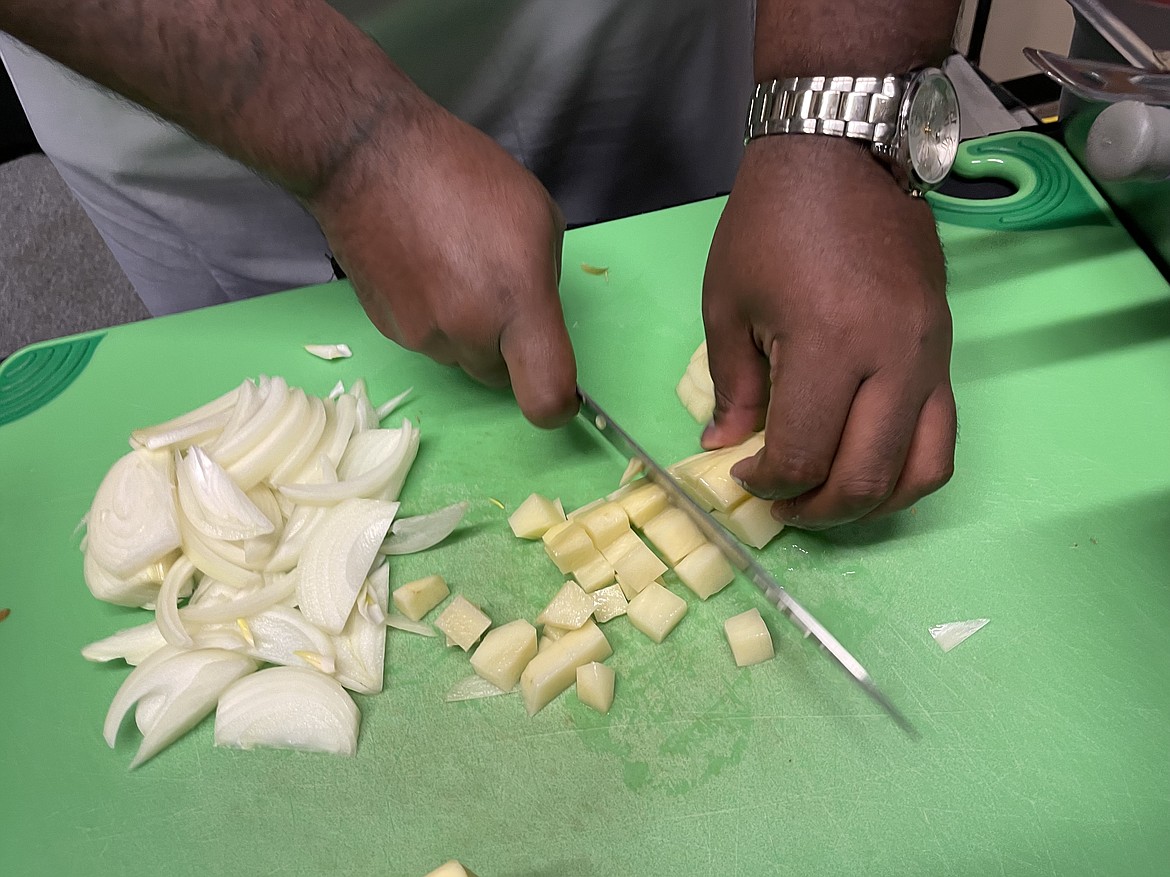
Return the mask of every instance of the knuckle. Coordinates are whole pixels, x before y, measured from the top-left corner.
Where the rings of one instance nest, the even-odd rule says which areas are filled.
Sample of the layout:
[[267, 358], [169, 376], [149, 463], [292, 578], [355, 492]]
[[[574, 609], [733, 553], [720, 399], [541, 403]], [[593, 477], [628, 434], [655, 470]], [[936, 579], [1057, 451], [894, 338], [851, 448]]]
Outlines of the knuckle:
[[926, 496], [939, 490], [951, 480], [954, 474], [954, 460], [946, 460], [924, 475], [916, 485], [918, 496]]
[[895, 479], [887, 474], [878, 474], [856, 476], [843, 481], [838, 490], [842, 505], [846, 508], [852, 510], [871, 508], [882, 502], [892, 494], [896, 483]]
[[779, 456], [767, 454], [766, 444], [764, 464], [760, 472], [766, 482], [778, 488], [799, 488], [801, 492], [823, 484], [828, 478], [831, 463], [825, 460], [809, 456], [794, 454]]

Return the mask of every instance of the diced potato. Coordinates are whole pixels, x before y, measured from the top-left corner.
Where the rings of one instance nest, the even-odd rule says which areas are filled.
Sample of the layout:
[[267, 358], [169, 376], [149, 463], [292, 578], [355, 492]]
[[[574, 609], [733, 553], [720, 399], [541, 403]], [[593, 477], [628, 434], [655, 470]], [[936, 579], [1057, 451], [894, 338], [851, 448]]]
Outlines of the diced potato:
[[701, 531], [681, 509], [672, 507], [666, 509], [646, 523], [643, 529], [644, 535], [658, 550], [668, 564], [675, 565], [696, 548], [706, 541]]
[[727, 586], [735, 578], [735, 571], [718, 547], [711, 543], [704, 543], [689, 554], [675, 566], [675, 571], [681, 581], [704, 601]]
[[569, 632], [569, 628], [564, 628], [553, 625], [544, 625], [542, 632], [543, 638], [547, 639], [551, 642], [555, 642], [562, 638], [565, 634]]
[[591, 621], [578, 630], [567, 633], [559, 640], [534, 657], [521, 674], [520, 683], [522, 696], [529, 716], [533, 715], [576, 681], [576, 668], [594, 661], [601, 661], [613, 653], [610, 645], [599, 627]]
[[705, 424], [711, 419], [715, 405], [714, 386], [709, 367], [706, 342], [704, 341], [692, 355], [686, 369], [676, 388], [677, 395], [693, 418], [700, 424]]
[[477, 877], [474, 873], [467, 869], [455, 860], [451, 860], [424, 876], [427, 877]]
[[629, 602], [627, 614], [633, 626], [657, 643], [661, 643], [680, 621], [687, 611], [686, 601], [656, 582], [647, 586]]
[[756, 497], [750, 497], [728, 513], [713, 512], [713, 516], [733, 535], [743, 543], [759, 549], [764, 547], [784, 529], [784, 525], [771, 516], [772, 501], [766, 500]]
[[620, 585], [615, 584], [597, 591], [593, 595], [595, 602], [594, 619], [599, 623], [604, 623], [616, 617], [627, 614], [628, 601]]
[[611, 543], [600, 550], [605, 560], [612, 566], [625, 554], [643, 543], [638, 534], [632, 531], [626, 531]]
[[524, 668], [537, 653], [537, 633], [535, 627], [526, 620], [521, 619], [507, 623], [488, 632], [472, 656], [471, 665], [476, 674], [504, 691], [509, 691], [516, 685]]
[[637, 594], [647, 585], [667, 571], [667, 567], [647, 545], [638, 539], [637, 544], [633, 545], [614, 562], [615, 575], [624, 592], [628, 595]]
[[567, 629], [578, 629], [590, 619], [596, 607], [594, 599], [590, 594], [586, 594], [574, 581], [568, 581], [548, 605], [537, 617], [537, 623]]
[[709, 505], [715, 511], [726, 512], [751, 496], [730, 474], [730, 469], [739, 459], [725, 457], [718, 460], [710, 467], [699, 474], [692, 483], [693, 488], [703, 499], [703, 505]]
[[774, 655], [774, 648], [770, 633], [758, 610], [754, 608], [725, 620], [724, 624], [725, 632], [737, 666], [743, 667], [759, 663], [771, 659]]
[[568, 520], [577, 520], [603, 504], [607, 501], [605, 498], [600, 498], [590, 502], [583, 506], [577, 508], [567, 514]]
[[600, 713], [606, 714], [612, 705], [614, 698], [615, 673], [613, 669], [601, 663], [595, 661], [578, 667], [576, 671], [577, 695], [580, 701]]
[[566, 519], [558, 501], [551, 500], [534, 492], [509, 516], [508, 523], [515, 535], [520, 538], [534, 540], [541, 537], [551, 527]]
[[620, 504], [613, 502], [605, 502], [576, 518], [589, 535], [595, 546], [601, 550], [630, 529], [628, 517]]
[[395, 608], [403, 615], [413, 621], [418, 621], [451, 594], [449, 588], [442, 576], [433, 575], [404, 584], [393, 591], [393, 601]]
[[538, 654], [556, 642], [543, 634], [539, 639], [537, 648]]
[[439, 616], [435, 623], [436, 627], [446, 635], [448, 646], [457, 645], [466, 652], [476, 643], [491, 624], [490, 618], [477, 607], [461, 595], [457, 595]]
[[566, 520], [557, 523], [550, 527], [541, 537], [542, 540], [546, 547], [555, 540], [572, 525], [573, 521]]
[[668, 507], [669, 503], [665, 492], [658, 484], [646, 483], [629, 492], [618, 500], [627, 514], [628, 519], [633, 526], [642, 527], [652, 518]]
[[572, 575], [585, 593], [591, 593], [613, 583], [615, 579], [615, 573], [612, 565], [599, 553], [594, 560], [572, 571]]
[[569, 573], [572, 569], [581, 567], [593, 561], [598, 553], [587, 533], [579, 523], [572, 521], [554, 538], [545, 544], [546, 553], [562, 573]]

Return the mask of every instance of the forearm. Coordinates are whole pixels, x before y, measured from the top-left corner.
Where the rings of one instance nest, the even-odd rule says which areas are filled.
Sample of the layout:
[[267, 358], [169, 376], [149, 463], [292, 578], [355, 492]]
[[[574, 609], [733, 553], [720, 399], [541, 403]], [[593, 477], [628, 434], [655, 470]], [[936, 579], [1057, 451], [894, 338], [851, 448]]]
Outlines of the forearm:
[[0, 28], [36, 49], [172, 121], [305, 198], [311, 198], [370, 133], [384, 124], [408, 125], [429, 102], [371, 39], [322, 0], [109, 0], [0, 0]]
[[790, 76], [825, 75], [877, 75], [902, 72], [929, 64], [939, 64], [948, 52], [958, 14], [959, 0], [894, 0], [886, 3], [858, 0], [758, 0], [754, 64], [757, 81]]

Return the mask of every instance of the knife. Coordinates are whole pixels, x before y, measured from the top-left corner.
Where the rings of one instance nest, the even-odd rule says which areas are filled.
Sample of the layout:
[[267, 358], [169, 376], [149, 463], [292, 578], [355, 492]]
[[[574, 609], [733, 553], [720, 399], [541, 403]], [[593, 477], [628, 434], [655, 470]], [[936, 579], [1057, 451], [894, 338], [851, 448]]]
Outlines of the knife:
[[580, 415], [593, 426], [604, 439], [627, 459], [641, 461], [646, 478], [662, 487], [673, 505], [683, 511], [709, 540], [719, 548], [733, 566], [746, 576], [787, 619], [806, 637], [811, 636], [823, 649], [895, 722], [902, 730], [914, 737], [919, 736], [913, 726], [879, 687], [861, 664], [814, 616], [790, 595], [783, 586], [748, 553], [745, 548], [683, 490], [675, 479], [661, 466], [585, 392], [579, 386], [576, 391], [580, 401]]

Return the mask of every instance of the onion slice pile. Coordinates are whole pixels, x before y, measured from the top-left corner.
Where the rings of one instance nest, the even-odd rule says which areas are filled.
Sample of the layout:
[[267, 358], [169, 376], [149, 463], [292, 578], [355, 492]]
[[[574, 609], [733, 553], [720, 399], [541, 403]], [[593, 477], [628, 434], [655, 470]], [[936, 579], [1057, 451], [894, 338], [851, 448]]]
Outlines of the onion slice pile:
[[241, 748], [268, 746], [347, 754], [356, 750], [360, 712], [345, 689], [370, 695], [382, 691], [388, 627], [434, 637], [433, 629], [389, 611], [390, 570], [387, 556], [427, 550], [445, 539], [461, 522], [467, 503], [398, 519], [399, 496], [419, 449], [420, 430], [408, 420], [385, 430], [378, 421], [401, 405], [409, 390], [376, 407], [360, 379], [347, 390], [340, 384], [324, 397], [310, 395], [275, 376], [246, 382], [186, 415], [131, 433], [131, 452], [117, 461], [100, 484], [86, 519], [84, 578], [95, 598], [154, 610], [154, 617], [84, 647], [83, 657], [98, 662], [122, 660], [134, 667], [115, 696], [103, 732], [111, 747], [131, 710], [143, 738], [131, 767], [148, 760], [215, 710], [217, 745]]

